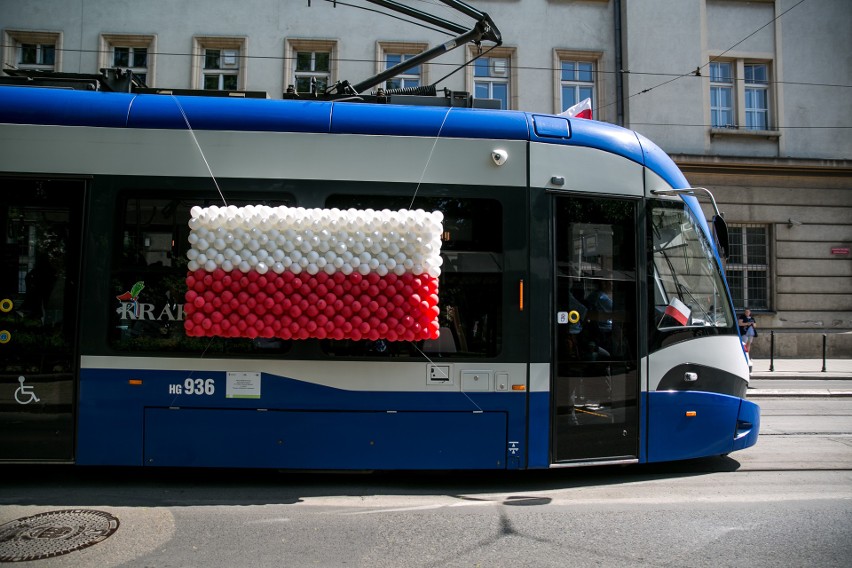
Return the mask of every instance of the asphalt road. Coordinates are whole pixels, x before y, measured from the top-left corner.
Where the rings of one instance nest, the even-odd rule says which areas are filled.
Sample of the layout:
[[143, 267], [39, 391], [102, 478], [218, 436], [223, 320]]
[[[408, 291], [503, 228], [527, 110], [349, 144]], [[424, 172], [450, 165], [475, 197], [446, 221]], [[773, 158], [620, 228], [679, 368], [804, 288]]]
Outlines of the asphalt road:
[[301, 474], [245, 471], [84, 469], [0, 467], [0, 523], [44, 512], [83, 508], [107, 512], [119, 520], [118, 531], [96, 545], [55, 558], [25, 562], [25, 566], [231, 567], [236, 566], [392, 566], [396, 567], [491, 566], [847, 566], [852, 554], [852, 398], [774, 398], [762, 400], [762, 432], [757, 446], [723, 457], [660, 465], [507, 473], [357, 474]]

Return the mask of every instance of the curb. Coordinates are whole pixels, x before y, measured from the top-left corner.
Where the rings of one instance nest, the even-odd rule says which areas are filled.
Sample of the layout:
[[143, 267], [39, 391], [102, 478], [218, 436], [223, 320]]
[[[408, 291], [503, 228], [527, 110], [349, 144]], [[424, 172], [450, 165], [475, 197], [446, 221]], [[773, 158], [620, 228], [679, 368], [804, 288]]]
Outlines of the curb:
[[852, 397], [852, 390], [822, 389], [750, 389], [746, 395], [746, 399], [760, 398], [799, 397], [818, 397], [829, 398]]

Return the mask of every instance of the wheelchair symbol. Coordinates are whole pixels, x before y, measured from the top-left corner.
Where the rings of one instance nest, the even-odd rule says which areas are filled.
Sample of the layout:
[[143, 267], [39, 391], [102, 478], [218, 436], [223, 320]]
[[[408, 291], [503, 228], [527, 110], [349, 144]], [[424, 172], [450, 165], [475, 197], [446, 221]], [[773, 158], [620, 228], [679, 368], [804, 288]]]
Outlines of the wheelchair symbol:
[[34, 402], [40, 402], [40, 399], [35, 395], [33, 386], [27, 386], [24, 384], [26, 380], [24, 376], [19, 376], [18, 379], [20, 386], [15, 392], [15, 398], [18, 403], [24, 405]]

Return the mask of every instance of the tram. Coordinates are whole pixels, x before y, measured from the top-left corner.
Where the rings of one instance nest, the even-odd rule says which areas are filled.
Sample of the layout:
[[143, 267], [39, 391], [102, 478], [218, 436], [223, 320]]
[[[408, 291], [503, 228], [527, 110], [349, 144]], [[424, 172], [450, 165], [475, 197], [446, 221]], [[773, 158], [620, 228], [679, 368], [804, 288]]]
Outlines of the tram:
[[[123, 466], [237, 467], [327, 470], [462, 469], [526, 469], [656, 462], [725, 454], [754, 445], [759, 431], [759, 407], [744, 398], [750, 376], [720, 258], [724, 239], [709, 226], [683, 175], [667, 155], [640, 134], [603, 122], [535, 113], [474, 108], [97, 92], [0, 86], [0, 410], [0, 461]], [[192, 210], [213, 207], [283, 207], [290, 211], [439, 211], [442, 215], [435, 338], [371, 336], [298, 335], [303, 320], [289, 320], [296, 334], [193, 335], [187, 290]], [[258, 317], [274, 327], [283, 298], [256, 288], [237, 303], [268, 306]]]

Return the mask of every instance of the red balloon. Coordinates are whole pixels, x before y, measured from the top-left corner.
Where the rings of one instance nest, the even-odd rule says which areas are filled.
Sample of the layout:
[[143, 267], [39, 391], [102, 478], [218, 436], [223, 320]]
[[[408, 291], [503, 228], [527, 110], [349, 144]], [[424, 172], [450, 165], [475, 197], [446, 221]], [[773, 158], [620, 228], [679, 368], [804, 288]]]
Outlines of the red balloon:
[[185, 294], [185, 299], [187, 303], [193, 303], [198, 294], [193, 290], [188, 290]]
[[251, 282], [256, 282], [260, 276], [258, 272], [254, 270], [250, 270], [246, 275]]

